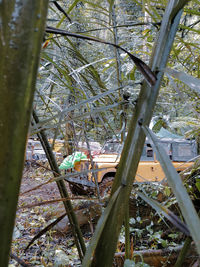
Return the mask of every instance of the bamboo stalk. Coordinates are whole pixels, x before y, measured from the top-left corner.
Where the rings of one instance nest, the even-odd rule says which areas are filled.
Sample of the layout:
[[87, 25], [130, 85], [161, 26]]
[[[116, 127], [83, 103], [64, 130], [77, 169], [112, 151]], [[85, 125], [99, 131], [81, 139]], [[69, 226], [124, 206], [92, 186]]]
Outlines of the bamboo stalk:
[[39, 1], [31, 0], [1, 0], [0, 3], [0, 102], [1, 100], [0, 109], [0, 235], [1, 239], [0, 246], [0, 266], [4, 267], [8, 266], [10, 248], [15, 220], [16, 211], [24, 162], [24, 154], [26, 146], [27, 133], [29, 125], [39, 61], [41, 45], [43, 37], [47, 11], [48, 7], [48, 0]]
[[177, 260], [174, 266], [175, 267], [182, 267], [183, 265], [183, 261], [184, 263], [185, 258], [187, 255], [188, 250], [189, 250], [191, 245], [192, 239], [191, 237], [187, 237], [183, 246], [183, 247], [180, 252]]
[[[101, 235], [95, 248], [95, 251], [89, 246], [83, 261], [83, 267], [88, 266], [89, 261], [91, 267], [111, 266], [122, 223], [124, 219], [125, 213], [133, 183], [144, 144], [145, 140], [145, 136], [141, 128], [141, 124], [149, 125], [157, 99], [163, 75], [163, 69], [166, 65], [169, 55], [179, 23], [182, 12], [180, 11], [171, 22], [170, 15], [177, 3], [177, 1], [171, 0], [166, 9], [165, 14], [163, 17], [161, 28], [156, 44], [154, 52], [152, 55], [151, 66], [153, 72], [157, 72], [157, 78], [155, 84], [151, 86], [144, 82], [143, 81], [135, 112], [130, 123], [128, 134], [122, 153], [118, 169], [114, 181], [111, 193], [111, 197], [121, 187], [120, 191], [111, 210], [108, 218], [106, 218], [105, 226], [103, 230], [101, 229]], [[97, 226], [95, 233], [96, 232], [100, 231]], [[93, 244], [93, 238], [91, 241], [91, 247]]]
[[[67, 214], [68, 216], [72, 231], [78, 251], [80, 259], [82, 259], [85, 253], [86, 249], [82, 234], [75, 214], [73, 210], [73, 207], [71, 202], [69, 198], [69, 195], [63, 180], [61, 180], [56, 182], [57, 185], [60, 193], [61, 197], [66, 199], [63, 203]], [[42, 129], [37, 135], [45, 152], [51, 168], [55, 177], [56, 177], [60, 176], [60, 171], [57, 164], [55, 157], [51, 149], [51, 147], [45, 133]], [[39, 119], [35, 111], [33, 109], [33, 117], [36, 124], [39, 123]]]

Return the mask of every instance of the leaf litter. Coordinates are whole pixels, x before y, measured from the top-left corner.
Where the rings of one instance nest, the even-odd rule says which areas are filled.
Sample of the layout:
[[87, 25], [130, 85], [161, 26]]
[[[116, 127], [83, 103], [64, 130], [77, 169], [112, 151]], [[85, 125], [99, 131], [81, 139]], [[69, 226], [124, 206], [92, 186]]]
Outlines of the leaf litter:
[[[12, 248], [11, 249], [13, 254], [23, 261], [28, 266], [42, 266], [46, 267], [57, 266], [80, 266], [80, 262], [78, 258], [78, 254], [73, 238], [70, 234], [65, 234], [53, 229], [47, 232], [38, 239], [34, 241], [32, 245], [25, 251], [25, 249], [31, 240], [43, 228], [58, 218], [62, 214], [65, 212], [62, 203], [61, 198], [55, 182], [42, 185], [44, 186], [39, 186], [52, 178], [52, 173], [47, 168], [43, 168], [36, 164], [30, 164], [25, 166], [22, 180], [15, 226], [13, 234]], [[18, 262], [11, 257], [9, 264], [10, 267], [21, 266]], [[39, 187], [35, 190], [29, 190], [35, 187]], [[38, 205], [35, 203], [44, 203], [44, 205]], [[23, 194], [26, 190], [27, 193]]]

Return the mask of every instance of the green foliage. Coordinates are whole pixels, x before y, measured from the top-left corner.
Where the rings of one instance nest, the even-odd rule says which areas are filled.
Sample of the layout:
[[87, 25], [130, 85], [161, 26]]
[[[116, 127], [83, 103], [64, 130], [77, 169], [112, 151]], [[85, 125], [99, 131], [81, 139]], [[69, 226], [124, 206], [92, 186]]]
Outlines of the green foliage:
[[[74, 150], [77, 150], [78, 141], [93, 140], [102, 142], [126, 130], [131, 123], [131, 117], [138, 99], [142, 77], [129, 57], [123, 52], [102, 43], [94, 43], [88, 40], [77, 39], [51, 34], [44, 36], [49, 42], [46, 48], [43, 48], [36, 95], [34, 104], [42, 121], [31, 129], [33, 133], [46, 129], [49, 137], [60, 138], [64, 139], [68, 133], [69, 123], [73, 129], [70, 141]], [[171, 24], [162, 19], [169, 1], [165, 0], [145, 1], [138, 0], [128, 1], [80, 1], [59, 2], [71, 19], [72, 23], [51, 4], [49, 15], [50, 19], [47, 26], [62, 29], [74, 33], [82, 34], [89, 37], [102, 39], [107, 42], [118, 44], [132, 54], [137, 56], [147, 63], [151, 54], [155, 52], [154, 45], [162, 20], [166, 30]], [[153, 129], [156, 133], [161, 126], [168, 127], [176, 133], [184, 134], [188, 137], [199, 137], [199, 109], [198, 80], [200, 76], [199, 43], [199, 1], [194, 0], [189, 2], [185, 8], [174, 41], [172, 50], [168, 60], [168, 70], [164, 69], [165, 62], [158, 69], [153, 69], [155, 73], [165, 71], [165, 75], [153, 114], [150, 108], [148, 113], [159, 118]], [[100, 227], [92, 240], [86, 259], [88, 265], [95, 250], [102, 228]], [[154, 58], [154, 62], [163, 59], [162, 53], [166, 36], [163, 35], [157, 47], [158, 51]], [[171, 14], [170, 21], [174, 16], [187, 1], [177, 1], [177, 5]], [[164, 191], [166, 196], [170, 196], [172, 190], [167, 186]], [[151, 197], [156, 198], [156, 192], [152, 192]], [[129, 100], [124, 99], [125, 95], [129, 95]], [[104, 216], [103, 225], [107, 224]], [[199, 181], [195, 184], [199, 189]], [[148, 98], [148, 91], [144, 97]], [[136, 137], [135, 143], [139, 142]], [[150, 63], [154, 68], [155, 64]]]
[[195, 184], [199, 192], [200, 192], [200, 178], [198, 179], [196, 179], [196, 184]]
[[[50, 43], [44, 51], [44, 59], [46, 63], [51, 62], [51, 67], [46, 69], [46, 73], [51, 73], [51, 78], [46, 84], [46, 88], [54, 86], [51, 93], [50, 97], [53, 101], [48, 101], [46, 107], [49, 112], [44, 114], [47, 116], [55, 112], [56, 105], [52, 105], [55, 102], [62, 110], [63, 100], [67, 98], [69, 94], [73, 94], [77, 103], [82, 99], [94, 94], [100, 90], [103, 91], [117, 86], [117, 70], [115, 67], [117, 59], [114, 50], [108, 49], [103, 45], [88, 44], [80, 40], [75, 42], [66, 38], [56, 38], [51, 34], [49, 37]], [[117, 29], [117, 33], [118, 43], [123, 43], [129, 51], [146, 58], [151, 52], [156, 33], [159, 28], [159, 24], [156, 26], [149, 24], [145, 25], [143, 13], [148, 14], [147, 20], [158, 24], [168, 1], [132, 1], [123, 5], [119, 4], [115, 5], [116, 19], [118, 24]], [[63, 7], [72, 18], [79, 14], [79, 26], [72, 25], [66, 22], [63, 16], [59, 23], [48, 22], [53, 26], [57, 25], [57, 27], [66, 26], [72, 31], [79, 32], [87, 32], [103, 39], [106, 35], [106, 41], [113, 41], [115, 34], [111, 15], [114, 1], [103, 2], [95, 1], [85, 1], [80, 3], [79, 1], [71, 1], [67, 4], [63, 4]], [[199, 55], [198, 34], [193, 36], [191, 31], [195, 29], [199, 25], [194, 23], [198, 20], [197, 3], [191, 0], [187, 7], [182, 18], [180, 29], [175, 40], [173, 49], [169, 63], [171, 67], [181, 67], [192, 74], [199, 76], [198, 71], [199, 67], [198, 53]], [[186, 95], [184, 88], [179, 87], [180, 82], [169, 79], [165, 80], [160, 94], [161, 104], [158, 104], [155, 111], [157, 115], [167, 114], [170, 124], [176, 116], [176, 119], [184, 113], [188, 117], [188, 107], [191, 106], [194, 98], [189, 94]], [[90, 138], [102, 140], [107, 131], [111, 137], [115, 131], [119, 131], [119, 120], [116, 119], [117, 113], [124, 112], [122, 103], [106, 113], [101, 111], [91, 118], [87, 114], [87, 125]], [[130, 91], [132, 100], [136, 98], [138, 93], [138, 89], [136, 85], [134, 90], [130, 90], [130, 81], [140, 81], [140, 76], [128, 58], [121, 53], [120, 55], [121, 67], [121, 76], [120, 81], [123, 85], [119, 92], [118, 97], [116, 94], [101, 101], [86, 106], [85, 109], [91, 110], [91, 106], [96, 107], [103, 104], [113, 104], [113, 101], [120, 101], [124, 91]], [[134, 19], [137, 13], [136, 23], [128, 26], [123, 25], [122, 17], [117, 13], [120, 11]], [[54, 9], [49, 15], [54, 18], [58, 17], [57, 22], [61, 14]], [[63, 136], [63, 125], [55, 128], [59, 130], [59, 137]], [[134, 36], [134, 42], [128, 40], [127, 36]], [[44, 102], [44, 100], [38, 107], [40, 111]], [[48, 76], [43, 71], [42, 75], [46, 79]], [[189, 101], [182, 101], [183, 97], [187, 97]], [[128, 105], [128, 112], [130, 111], [132, 105]], [[100, 132], [99, 128], [104, 129], [108, 129]], [[56, 48], [57, 54], [52, 53]], [[81, 135], [77, 138], [85, 139]], [[38, 105], [40, 94], [37, 98]], [[149, 47], [147, 52], [145, 46]], [[58, 126], [58, 119], [55, 124]], [[192, 13], [194, 17], [189, 17]], [[44, 79], [40, 79], [43, 84]], [[80, 128], [82, 123], [78, 123]], [[129, 117], [127, 113], [127, 118], [129, 121]]]

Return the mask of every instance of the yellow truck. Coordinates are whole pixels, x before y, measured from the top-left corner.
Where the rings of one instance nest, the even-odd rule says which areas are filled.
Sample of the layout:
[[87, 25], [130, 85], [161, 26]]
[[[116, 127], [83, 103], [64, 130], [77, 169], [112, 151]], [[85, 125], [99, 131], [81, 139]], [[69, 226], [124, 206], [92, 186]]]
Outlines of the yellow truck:
[[[71, 187], [73, 192], [80, 191], [86, 186], [95, 187], [94, 180], [94, 175], [91, 169], [96, 169], [98, 170], [95, 174], [99, 185], [103, 187], [112, 180], [115, 175], [120, 159], [120, 154], [122, 150], [122, 145], [114, 141], [109, 141], [104, 147], [102, 152], [98, 155], [94, 156], [91, 163], [89, 159], [84, 159], [76, 163], [74, 167], [75, 171], [81, 172], [89, 170], [89, 173], [80, 174], [80, 176], [71, 180]], [[178, 173], [181, 172], [192, 165], [194, 160], [197, 155], [197, 149], [196, 142], [193, 140], [163, 138], [162, 137], [159, 141], [166, 151]], [[156, 157], [156, 153], [154, 152], [153, 148], [148, 140], [146, 140], [138, 167], [137, 173], [135, 179], [136, 182], [157, 182], [161, 181], [166, 177], [159, 162]]]

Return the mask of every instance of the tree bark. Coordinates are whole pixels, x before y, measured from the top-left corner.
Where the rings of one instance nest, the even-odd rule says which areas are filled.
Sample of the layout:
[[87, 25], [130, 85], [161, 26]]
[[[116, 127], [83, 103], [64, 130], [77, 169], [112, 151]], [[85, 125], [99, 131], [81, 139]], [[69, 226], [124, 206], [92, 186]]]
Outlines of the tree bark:
[[8, 266], [9, 255], [18, 197], [24, 161], [24, 155], [32, 105], [40, 52], [41, 45], [43, 37], [45, 23], [48, 5], [48, 0], [39, 1], [37, 0], [2, 0], [0, 3], [0, 97], [1, 101], [0, 110], [0, 200], [0, 234], [1, 238], [0, 247], [0, 267]]

